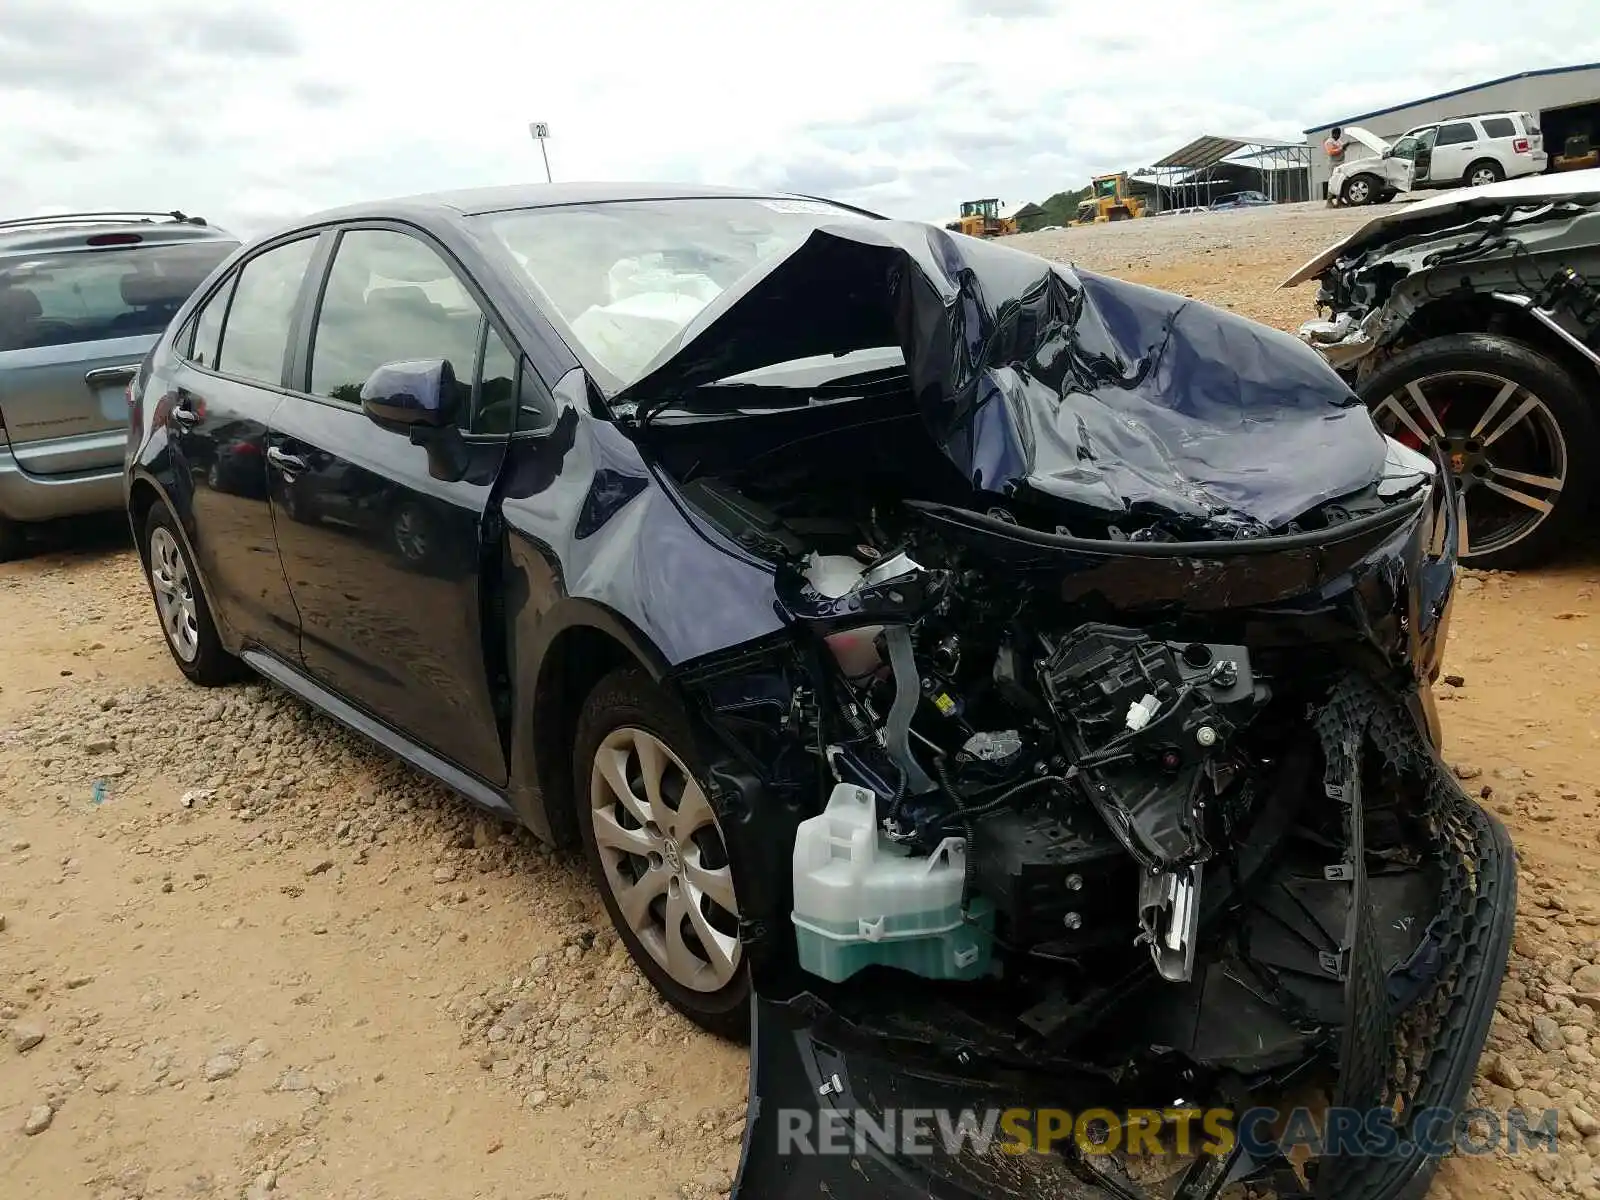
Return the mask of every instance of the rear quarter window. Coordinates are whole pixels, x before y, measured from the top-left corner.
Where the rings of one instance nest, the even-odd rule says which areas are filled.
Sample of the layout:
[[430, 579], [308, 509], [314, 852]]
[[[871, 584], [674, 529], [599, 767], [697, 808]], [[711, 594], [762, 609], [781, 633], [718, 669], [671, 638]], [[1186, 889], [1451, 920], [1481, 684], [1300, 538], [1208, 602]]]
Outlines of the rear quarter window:
[[0, 263], [0, 351], [85, 343], [161, 333], [198, 284], [236, 247], [231, 241], [209, 241], [193, 243], [166, 243], [98, 250], [78, 250], [29, 256]]
[[1482, 119], [1481, 123], [1486, 136], [1490, 138], [1508, 138], [1517, 136], [1516, 125], [1510, 117], [1491, 117]]

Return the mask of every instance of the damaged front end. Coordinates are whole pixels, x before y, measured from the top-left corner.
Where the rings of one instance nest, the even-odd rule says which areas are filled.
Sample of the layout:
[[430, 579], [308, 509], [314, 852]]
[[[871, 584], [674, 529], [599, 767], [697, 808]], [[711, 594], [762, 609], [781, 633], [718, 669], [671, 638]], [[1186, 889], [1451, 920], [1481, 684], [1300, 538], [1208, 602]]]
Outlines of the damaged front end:
[[[1443, 769], [1428, 687], [1444, 650], [1455, 558], [1454, 499], [1442, 468], [1384, 437], [1338, 377], [1294, 339], [1205, 306], [921, 226], [876, 222], [817, 229], [802, 246], [718, 299], [613, 407], [694, 518], [772, 569], [780, 631], [681, 668], [674, 677], [708, 736], [705, 759], [739, 894], [742, 937], [756, 992], [750, 1108], [739, 1197], [1213, 1196], [1243, 1180], [1268, 1182], [1282, 1195], [1417, 1196], [1448, 1138], [1436, 1125], [1465, 1101], [1507, 955], [1516, 876], [1505, 832]], [[1275, 1148], [1273, 1118], [1296, 1104], [1358, 1117], [1357, 1134], [1307, 1165]], [[1134, 1137], [1141, 1112], [1208, 1137]]]
[[1600, 170], [1549, 176], [1536, 176], [1446, 195], [1383, 213], [1294, 272], [1282, 287], [1318, 280], [1317, 319], [1302, 324], [1300, 337], [1350, 380], [1362, 380], [1399, 349], [1434, 336], [1463, 331], [1516, 333], [1535, 345], [1553, 345], [1600, 365], [1600, 294], [1590, 282], [1600, 268]]

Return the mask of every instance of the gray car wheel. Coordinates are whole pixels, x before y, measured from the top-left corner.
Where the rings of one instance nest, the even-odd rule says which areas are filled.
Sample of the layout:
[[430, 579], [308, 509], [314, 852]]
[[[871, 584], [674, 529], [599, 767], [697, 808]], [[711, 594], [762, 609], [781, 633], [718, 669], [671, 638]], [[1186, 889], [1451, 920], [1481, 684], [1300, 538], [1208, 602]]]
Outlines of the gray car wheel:
[[1347, 204], [1357, 206], [1370, 204], [1375, 200], [1378, 190], [1377, 182], [1373, 176], [1363, 174], [1354, 176], [1345, 183], [1342, 195]]
[[10, 561], [22, 556], [26, 550], [26, 537], [22, 526], [10, 521], [0, 518], [0, 562]]
[[241, 661], [224, 648], [210, 610], [198, 573], [172, 512], [160, 501], [153, 505], [145, 518], [141, 556], [164, 639], [177, 665], [188, 679], [204, 686], [215, 686], [235, 681], [246, 672]]
[[740, 1039], [748, 1035], [749, 977], [742, 944], [734, 862], [696, 757], [688, 720], [671, 696], [641, 671], [624, 668], [601, 680], [585, 703], [578, 722], [574, 767], [579, 833], [613, 925], [638, 967], [670, 1003], [699, 1025], [723, 1036]]

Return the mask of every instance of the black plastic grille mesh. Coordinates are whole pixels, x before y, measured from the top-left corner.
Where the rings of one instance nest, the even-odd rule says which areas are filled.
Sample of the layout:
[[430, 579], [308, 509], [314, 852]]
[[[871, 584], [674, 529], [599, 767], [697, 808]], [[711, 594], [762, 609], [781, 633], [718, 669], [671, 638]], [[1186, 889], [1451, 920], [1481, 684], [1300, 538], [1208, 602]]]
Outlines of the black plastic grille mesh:
[[[1357, 789], [1376, 772], [1401, 779], [1416, 808], [1411, 817], [1426, 833], [1426, 852], [1434, 856], [1443, 881], [1438, 912], [1427, 933], [1439, 947], [1439, 969], [1417, 1001], [1390, 1023], [1390, 1007], [1366, 904], [1359, 915], [1366, 923], [1353, 944], [1349, 969], [1349, 1015], [1334, 1103], [1362, 1109], [1392, 1107], [1402, 1151], [1394, 1155], [1325, 1157], [1316, 1164], [1314, 1194], [1348, 1200], [1389, 1196], [1432, 1166], [1425, 1151], [1406, 1140], [1419, 1133], [1411, 1118], [1429, 1109], [1460, 1110], [1475, 1073], [1509, 947], [1509, 915], [1515, 908], [1515, 872], [1505, 835], [1479, 805], [1464, 794], [1453, 775], [1424, 740], [1399, 698], [1363, 676], [1349, 675], [1338, 684], [1315, 719], [1331, 764], [1344, 759]], [[1430, 1140], [1450, 1140], [1434, 1129]]]

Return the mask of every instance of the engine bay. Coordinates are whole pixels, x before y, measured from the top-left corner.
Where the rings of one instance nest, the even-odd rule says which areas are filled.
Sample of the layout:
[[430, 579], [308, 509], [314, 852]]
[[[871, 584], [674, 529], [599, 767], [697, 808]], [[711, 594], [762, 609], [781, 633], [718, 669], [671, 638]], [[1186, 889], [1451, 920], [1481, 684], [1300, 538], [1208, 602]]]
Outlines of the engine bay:
[[[1241, 610], [1192, 613], [1157, 603], [1147, 615], [1118, 610], [1119, 583], [1083, 596], [1081, 583], [1109, 569], [1068, 570], [1056, 550], [1040, 545], [1031, 564], [1008, 561], [1005, 541], [986, 541], [987, 523], [1033, 537], [1009, 506], [992, 502], [983, 514], [948, 506], [888, 503], [873, 487], [803, 493], [769, 506], [773, 484], [750, 486], [744, 471], [730, 479], [706, 473], [680, 486], [685, 500], [735, 542], [775, 562], [775, 594], [815, 651], [810, 680], [793, 688], [784, 722], [789, 739], [807, 746], [833, 796], [796, 834], [793, 919], [809, 969], [839, 984], [870, 966], [894, 967], [946, 982], [1082, 973], [1141, 953], [1162, 981], [1192, 981], [1205, 899], [1233, 895], [1239, 847], [1270, 802], [1297, 806], [1301, 797], [1272, 797], [1283, 761], [1316, 750], [1305, 714], [1348, 647], [1308, 646], [1272, 631], [1255, 651], [1240, 636], [1251, 623]], [[1196, 570], [1184, 554], [1142, 562], [1144, 579]], [[1244, 556], [1233, 570], [1258, 575], [1269, 556]], [[813, 837], [834, 850], [803, 850]], [[1391, 500], [1385, 513], [1416, 512]], [[1297, 574], [1276, 590], [1299, 590]]]

